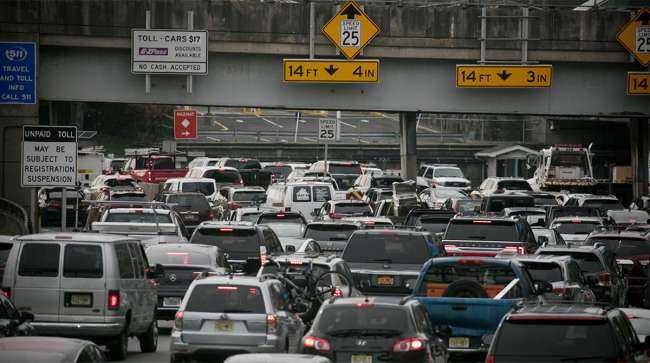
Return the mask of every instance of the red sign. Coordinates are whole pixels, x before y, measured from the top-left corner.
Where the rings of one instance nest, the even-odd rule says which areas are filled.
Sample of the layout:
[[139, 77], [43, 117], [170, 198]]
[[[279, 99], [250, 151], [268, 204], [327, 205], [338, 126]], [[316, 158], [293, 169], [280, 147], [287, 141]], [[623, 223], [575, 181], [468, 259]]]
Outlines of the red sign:
[[197, 139], [197, 125], [196, 110], [174, 110], [174, 135], [175, 139]]

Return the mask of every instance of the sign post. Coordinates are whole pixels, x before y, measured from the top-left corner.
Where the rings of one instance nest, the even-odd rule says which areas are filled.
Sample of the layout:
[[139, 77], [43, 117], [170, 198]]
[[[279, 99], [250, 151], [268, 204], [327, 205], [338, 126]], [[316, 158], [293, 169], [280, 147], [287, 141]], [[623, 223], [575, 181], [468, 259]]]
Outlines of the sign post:
[[197, 139], [198, 130], [197, 123], [197, 114], [196, 110], [174, 110], [174, 135], [175, 139]]
[[77, 177], [77, 128], [72, 126], [25, 126], [23, 128], [21, 167], [21, 187], [61, 187], [61, 229], [65, 232], [67, 225], [67, 187], [76, 187]]
[[36, 44], [33, 42], [0, 42], [0, 104], [36, 104]]

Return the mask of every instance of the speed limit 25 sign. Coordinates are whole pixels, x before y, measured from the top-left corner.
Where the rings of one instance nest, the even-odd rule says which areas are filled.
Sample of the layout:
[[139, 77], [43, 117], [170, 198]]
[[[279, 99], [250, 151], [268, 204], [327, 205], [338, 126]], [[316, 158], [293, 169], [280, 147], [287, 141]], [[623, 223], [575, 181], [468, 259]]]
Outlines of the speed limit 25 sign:
[[363, 11], [356, 2], [351, 0], [342, 6], [335, 16], [334, 16], [323, 26], [322, 31], [325, 35], [341, 52], [346, 58], [351, 59], [355, 58], [372, 39], [379, 34], [380, 29]]
[[338, 123], [336, 119], [319, 119], [318, 139], [325, 141], [334, 141], [339, 140], [339, 132]]

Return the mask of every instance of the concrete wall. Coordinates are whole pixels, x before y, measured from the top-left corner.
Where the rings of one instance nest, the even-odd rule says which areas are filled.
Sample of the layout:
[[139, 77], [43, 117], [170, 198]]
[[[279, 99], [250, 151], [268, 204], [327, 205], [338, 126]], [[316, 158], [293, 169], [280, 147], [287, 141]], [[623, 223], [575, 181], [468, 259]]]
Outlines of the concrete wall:
[[[131, 28], [144, 28], [146, 10], [152, 10], [152, 27], [157, 28], [186, 28], [186, 11], [194, 10], [194, 28], [210, 30], [211, 51], [297, 55], [308, 53], [309, 15], [309, 3], [288, 4], [246, 1], [166, 0], [128, 1], [103, 0], [4, 0], [0, 14], [0, 32], [40, 32], [43, 44], [76, 46], [129, 47]], [[430, 7], [399, 6], [394, 3], [387, 5], [376, 3], [366, 5], [365, 10], [381, 29], [381, 33], [366, 50], [365, 56], [374, 57], [437, 58], [448, 59], [479, 59], [480, 8], [472, 6]], [[627, 52], [615, 41], [616, 32], [630, 19], [626, 11], [597, 11], [577, 12], [567, 8], [543, 8], [530, 11], [530, 38], [539, 40], [529, 42], [530, 59], [568, 61], [628, 62]], [[320, 28], [336, 11], [335, 2], [316, 5], [317, 55], [335, 55], [334, 48], [320, 32]], [[516, 37], [518, 33], [518, 19], [488, 19], [488, 37]], [[519, 59], [518, 42], [498, 42], [488, 43], [488, 59]], [[520, 8], [503, 7], [490, 7], [487, 15], [516, 15], [521, 13]]]

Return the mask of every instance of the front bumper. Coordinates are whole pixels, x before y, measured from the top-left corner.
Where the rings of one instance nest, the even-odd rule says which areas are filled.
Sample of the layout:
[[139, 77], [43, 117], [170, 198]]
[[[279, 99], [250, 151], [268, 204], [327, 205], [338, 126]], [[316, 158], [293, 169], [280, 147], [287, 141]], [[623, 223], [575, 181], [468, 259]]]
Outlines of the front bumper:
[[72, 337], [86, 338], [91, 337], [113, 337], [119, 335], [123, 330], [125, 326], [125, 319], [122, 318], [117, 321], [109, 323], [74, 323], [52, 322], [35, 322], [29, 323], [35, 328], [37, 335]]
[[170, 336], [170, 353], [174, 355], [191, 357], [204, 356], [210, 356], [212, 360], [216, 356], [220, 356], [225, 357], [236, 354], [249, 353], [272, 353], [281, 352], [282, 344], [277, 336], [273, 335], [267, 335], [266, 344], [260, 345], [229, 345], [221, 344], [217, 345], [207, 344], [193, 344], [182, 341], [182, 333], [174, 328]]

